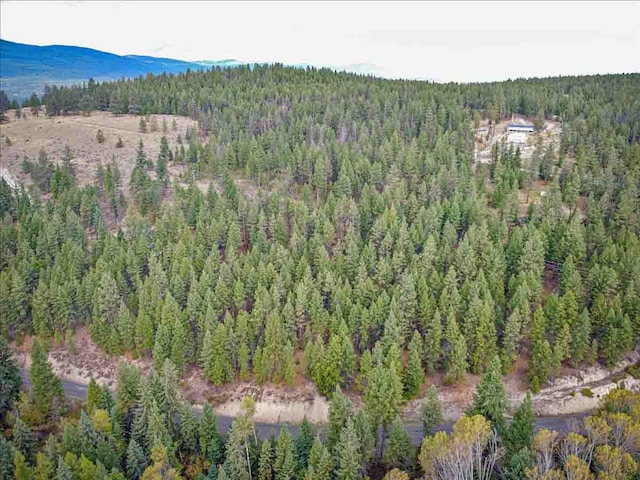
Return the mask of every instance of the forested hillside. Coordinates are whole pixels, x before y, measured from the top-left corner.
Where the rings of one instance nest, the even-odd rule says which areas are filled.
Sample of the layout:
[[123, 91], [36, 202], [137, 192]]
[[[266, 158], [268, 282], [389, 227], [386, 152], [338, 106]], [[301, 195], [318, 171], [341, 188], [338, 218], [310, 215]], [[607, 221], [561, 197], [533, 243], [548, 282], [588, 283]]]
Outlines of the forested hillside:
[[149, 73], [159, 74], [163, 72], [172, 73], [184, 72], [188, 69], [198, 70], [219, 64], [232, 65], [238, 63], [233, 61], [211, 62], [204, 63], [183, 61], [163, 58], [130, 55], [122, 56], [87, 48], [59, 45], [40, 46], [17, 43], [0, 39], [0, 84], [10, 99], [20, 101], [27, 98], [33, 93], [42, 94], [44, 84], [69, 85], [91, 78], [106, 80], [113, 80], [123, 78], [132, 78]]
[[[335, 398], [337, 388], [363, 393], [365, 416], [343, 421], [326, 444], [308, 447], [323, 472], [289, 469], [291, 439], [279, 439], [275, 450], [248, 441], [250, 426], [238, 426], [238, 441], [225, 457], [183, 445], [172, 419], [183, 417], [150, 399], [131, 399], [126, 408], [142, 405], [139, 416], [122, 409], [120, 392], [109, 420], [132, 453], [152, 460], [158, 472], [187, 453], [220, 466], [208, 478], [360, 478], [381, 473], [371, 466], [397, 467], [427, 478], [453, 478], [439, 460], [459, 440], [428, 436], [420, 460], [389, 456], [390, 445], [405, 453], [398, 416], [404, 401], [424, 395], [425, 375], [442, 374], [446, 384], [460, 382], [468, 372], [481, 375], [494, 387], [519, 357], [528, 362], [529, 382], [534, 392], [568, 366], [580, 368], [598, 362], [613, 365], [635, 347], [640, 329], [640, 74], [540, 79], [465, 85], [383, 80], [311, 69], [272, 67], [223, 69], [66, 88], [48, 87], [42, 101], [49, 116], [97, 109], [119, 114], [179, 114], [198, 120], [200, 131], [190, 133], [180, 151], [162, 147], [158, 158], [148, 158], [141, 143], [130, 180], [131, 198], [120, 196], [122, 181], [115, 167], [101, 169], [93, 185], [75, 185], [72, 151], [54, 167], [45, 155], [24, 165], [39, 186], [33, 193], [15, 192], [0, 182], [1, 245], [0, 258], [0, 334], [17, 342], [26, 334], [56, 341], [71, 338], [77, 325], [88, 325], [93, 340], [110, 354], [152, 357], [157, 370], [178, 377], [194, 364], [216, 385], [239, 380], [295, 384], [301, 374], [314, 381], [321, 393]], [[559, 148], [539, 144], [531, 158], [524, 162], [518, 148], [504, 143], [495, 146], [491, 164], [474, 164], [474, 129], [487, 119], [490, 126], [514, 114], [527, 116], [540, 128], [551, 117], [563, 124]], [[483, 438], [481, 453], [495, 447], [496, 463], [482, 464], [484, 478], [523, 478], [521, 465], [533, 466], [532, 444], [508, 437], [501, 422], [505, 406], [494, 398], [477, 404], [474, 412], [485, 416], [460, 420]], [[186, 187], [170, 182], [166, 167], [173, 162], [186, 164], [193, 183]], [[497, 430], [496, 440], [520, 460], [517, 467], [501, 460], [486, 420]], [[538, 203], [521, 200], [542, 180], [548, 188]], [[601, 468], [592, 454], [598, 439], [582, 459], [587, 472]], [[241, 176], [268, 195], [251, 195], [237, 185]], [[137, 428], [147, 428], [154, 434], [132, 443]], [[262, 457], [272, 455], [274, 470], [261, 470]], [[374, 435], [372, 450], [347, 448], [368, 441]], [[113, 218], [124, 218], [124, 227], [114, 232]], [[613, 473], [597, 478], [632, 478]], [[197, 186], [210, 181], [206, 192]]]

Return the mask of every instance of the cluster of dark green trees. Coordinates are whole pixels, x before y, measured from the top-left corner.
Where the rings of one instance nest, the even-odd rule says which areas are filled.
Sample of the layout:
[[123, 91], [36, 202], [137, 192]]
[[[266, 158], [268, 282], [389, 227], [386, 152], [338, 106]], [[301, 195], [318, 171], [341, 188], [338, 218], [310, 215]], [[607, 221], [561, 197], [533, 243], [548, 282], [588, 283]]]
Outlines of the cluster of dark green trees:
[[[457, 382], [469, 371], [482, 374], [497, 353], [506, 372], [520, 353], [530, 356], [532, 387], [539, 388], [567, 362], [577, 366], [603, 360], [612, 365], [634, 346], [640, 331], [640, 272], [639, 213], [638, 75], [617, 75], [462, 85], [397, 82], [315, 70], [304, 71], [274, 66], [139, 78], [135, 80], [47, 90], [42, 100], [50, 114], [64, 98], [90, 96], [97, 108], [112, 109], [115, 103], [136, 101], [136, 113], [188, 113], [200, 122], [201, 136], [188, 131], [187, 147], [173, 155], [164, 140], [158, 159], [147, 158], [141, 142], [131, 179], [121, 179], [115, 165], [102, 169], [94, 186], [75, 187], [69, 162], [48, 169], [46, 154], [24, 166], [44, 188], [47, 178], [54, 196], [46, 204], [1, 184], [2, 247], [0, 252], [1, 334], [14, 338], [26, 333], [62, 337], [79, 324], [88, 324], [94, 340], [111, 354], [127, 351], [152, 356], [158, 368], [170, 357], [180, 374], [188, 364], [198, 364], [215, 384], [254, 377], [258, 382], [292, 382], [300, 369], [328, 396], [339, 386], [363, 391], [383, 377], [394, 395], [394, 404], [419, 394], [425, 372], [444, 370], [447, 382]], [[539, 146], [529, 163], [522, 162], [520, 151], [497, 146], [491, 166], [472, 164], [472, 118], [477, 113], [494, 121], [510, 113], [563, 116], [563, 131], [559, 151]], [[193, 179], [212, 179], [209, 191], [175, 185], [166, 204], [169, 162], [188, 163]], [[522, 223], [518, 193], [546, 177], [549, 191], [539, 206], [530, 205]], [[125, 228], [110, 232], [106, 213], [124, 214], [123, 182], [133, 193]], [[234, 180], [244, 174], [269, 194], [254, 198], [243, 194]], [[561, 264], [560, 276], [544, 291], [545, 260]]]
[[16, 110], [16, 117], [20, 119], [22, 109], [26, 108], [30, 108], [32, 115], [38, 116], [41, 105], [41, 100], [35, 92], [29, 98], [24, 100], [20, 105], [15, 98], [10, 101], [4, 90], [0, 90], [0, 122], [7, 120], [6, 114], [7, 110], [12, 109]]
[[545, 428], [534, 434], [534, 414], [528, 393], [509, 421], [504, 418], [509, 408], [504, 388], [499, 357], [495, 356], [475, 393], [471, 408], [456, 422], [450, 434], [433, 429], [442, 419], [436, 388], [430, 388], [423, 415], [424, 435], [418, 449], [396, 415], [387, 440], [378, 444], [376, 424], [371, 422], [381, 399], [367, 399], [358, 412], [338, 387], [332, 396], [327, 427], [318, 430], [305, 419], [298, 427], [295, 436], [284, 426], [277, 437], [259, 438], [253, 420], [255, 404], [251, 398], [243, 399], [241, 411], [225, 435], [219, 431], [216, 415], [208, 404], [198, 411], [181, 399], [178, 387], [178, 373], [170, 359], [165, 360], [161, 370], [142, 375], [137, 367], [121, 362], [115, 394], [91, 380], [86, 403], [79, 411], [62, 402], [62, 383], [52, 372], [43, 343], [35, 341], [31, 349], [30, 390], [20, 393], [21, 379], [6, 342], [0, 338], [0, 390], [3, 394], [0, 406], [0, 479], [5, 480], [176, 480], [185, 479], [206, 480], [358, 480], [383, 477], [387, 480], [432, 479], [577, 480], [618, 480], [635, 478], [639, 471], [636, 459], [640, 451], [640, 395], [629, 390], [616, 389], [601, 400], [599, 410], [565, 435]]
[[[158, 158], [148, 158], [141, 142], [130, 178], [123, 178], [114, 162], [101, 168], [93, 185], [76, 186], [70, 150], [54, 168], [46, 152], [22, 165], [41, 191], [53, 194], [44, 204], [40, 196], [0, 185], [0, 335], [16, 340], [29, 333], [42, 338], [70, 338], [78, 325], [88, 325], [93, 340], [112, 355], [128, 352], [152, 357], [159, 372], [168, 360], [179, 377], [189, 365], [198, 365], [214, 384], [243, 380], [293, 383], [301, 372], [330, 397], [338, 387], [363, 392], [379, 457], [405, 400], [421, 395], [425, 373], [442, 370], [446, 383], [458, 383], [467, 372], [486, 374], [496, 356], [504, 373], [521, 354], [528, 358], [532, 389], [538, 390], [567, 363], [577, 367], [600, 361], [613, 365], [635, 346], [640, 330], [640, 117], [640, 78], [639, 74], [555, 78], [466, 85], [382, 80], [321, 70], [299, 70], [276, 65], [146, 77], [127, 81], [47, 88], [42, 102], [50, 115], [98, 109], [119, 113], [188, 115], [199, 123], [199, 131], [184, 132], [184, 143], [173, 153], [164, 138]], [[473, 118], [495, 122], [514, 113], [562, 120], [562, 136], [558, 147], [538, 145], [531, 159], [523, 161], [520, 151], [498, 144], [490, 166], [473, 163]], [[189, 185], [171, 184], [167, 166], [174, 162], [187, 164]], [[521, 201], [541, 178], [548, 193], [523, 213]], [[550, 276], [544, 261], [561, 266], [556, 277]]]

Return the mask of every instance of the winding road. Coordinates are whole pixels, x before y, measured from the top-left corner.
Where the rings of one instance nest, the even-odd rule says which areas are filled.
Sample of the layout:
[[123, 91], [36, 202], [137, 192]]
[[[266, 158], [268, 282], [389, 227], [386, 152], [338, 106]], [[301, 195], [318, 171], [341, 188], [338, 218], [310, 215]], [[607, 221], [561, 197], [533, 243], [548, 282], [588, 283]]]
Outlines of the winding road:
[[[576, 414], [536, 418], [534, 428], [535, 431], [546, 429], [555, 430], [561, 432], [566, 432], [571, 421], [580, 420], [589, 415], [589, 413]], [[272, 435], [277, 436], [283, 428], [288, 428], [293, 436], [297, 435], [298, 426], [286, 423], [281, 423], [275, 424], [260, 422], [254, 422], [256, 431], [260, 438], [265, 439]], [[66, 395], [69, 398], [86, 402], [88, 385], [62, 380], [62, 384]], [[413, 423], [408, 423], [404, 426], [411, 439], [413, 444], [417, 446], [421, 444], [423, 438], [422, 425]], [[218, 430], [223, 434], [227, 434], [235, 417], [221, 415], [217, 415]], [[435, 429], [439, 431], [451, 432], [454, 422], [445, 422]], [[30, 384], [27, 370], [21, 368], [20, 372], [24, 385], [28, 386]], [[199, 418], [201, 415], [201, 408], [194, 407], [195, 414]]]

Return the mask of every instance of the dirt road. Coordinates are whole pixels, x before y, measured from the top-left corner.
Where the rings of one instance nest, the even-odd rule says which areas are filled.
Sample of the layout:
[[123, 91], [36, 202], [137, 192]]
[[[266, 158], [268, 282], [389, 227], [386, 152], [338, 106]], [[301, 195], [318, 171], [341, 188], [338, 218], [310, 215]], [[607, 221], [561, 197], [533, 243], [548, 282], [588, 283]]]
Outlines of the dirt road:
[[[543, 417], [536, 418], [534, 429], [536, 431], [543, 429], [550, 429], [562, 432], [566, 432], [571, 421], [580, 420], [588, 415], [588, 413], [578, 413], [578, 414]], [[265, 439], [272, 435], [277, 436], [283, 428], [288, 428], [293, 436], [297, 435], [298, 427], [287, 423], [276, 423], [254, 422], [256, 430], [260, 438]], [[62, 380], [63, 387], [67, 397], [82, 401], [86, 401], [88, 385]], [[418, 446], [422, 442], [423, 434], [421, 425], [417, 424], [404, 424], [405, 429], [411, 438], [413, 445]], [[218, 429], [223, 435], [227, 433], [235, 417], [221, 415], [217, 415]], [[446, 422], [437, 427], [436, 430], [448, 432], [452, 432], [453, 422]], [[29, 386], [28, 371], [22, 368], [20, 371], [25, 386]], [[194, 407], [195, 414], [199, 418], [201, 414], [201, 408]]]

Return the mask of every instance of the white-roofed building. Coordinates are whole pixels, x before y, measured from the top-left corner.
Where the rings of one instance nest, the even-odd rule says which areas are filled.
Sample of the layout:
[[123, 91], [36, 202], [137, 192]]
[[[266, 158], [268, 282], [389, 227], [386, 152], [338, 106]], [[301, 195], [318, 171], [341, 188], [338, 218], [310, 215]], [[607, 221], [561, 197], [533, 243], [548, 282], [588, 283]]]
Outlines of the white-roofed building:
[[534, 125], [528, 124], [510, 123], [508, 126], [508, 131], [511, 132], [519, 132], [532, 133], [536, 130], [535, 129]]

